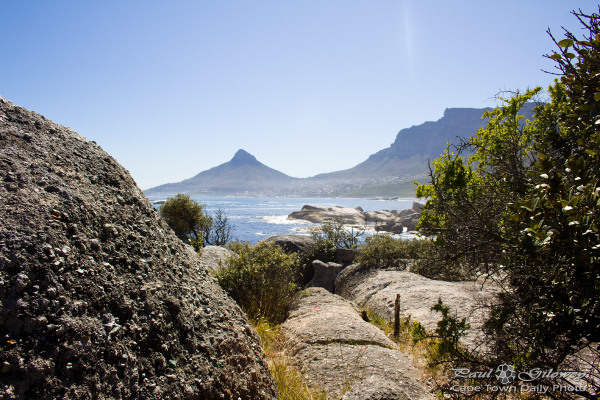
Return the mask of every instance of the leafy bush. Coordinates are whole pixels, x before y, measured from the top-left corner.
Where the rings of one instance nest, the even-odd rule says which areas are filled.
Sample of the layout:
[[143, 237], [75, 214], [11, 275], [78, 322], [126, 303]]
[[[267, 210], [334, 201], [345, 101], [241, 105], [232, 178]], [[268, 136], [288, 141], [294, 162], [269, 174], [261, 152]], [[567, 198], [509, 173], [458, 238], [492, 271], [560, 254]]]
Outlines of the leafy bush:
[[282, 322], [286, 317], [298, 290], [296, 283], [298, 267], [298, 257], [294, 254], [285, 254], [281, 248], [272, 242], [251, 246], [249, 243], [237, 244], [234, 247], [238, 254], [227, 259], [226, 266], [217, 271], [217, 277], [220, 285], [242, 308], [252, 320], [264, 319], [272, 323]]
[[357, 260], [361, 265], [372, 267], [399, 267], [404, 270], [407, 267], [409, 260], [418, 260], [428, 258], [431, 245], [431, 241], [426, 239], [420, 240], [409, 240], [397, 239], [385, 234], [377, 234], [372, 236], [367, 237], [365, 243], [360, 248], [360, 253]]
[[[510, 364], [521, 370], [545, 370], [586, 367], [585, 388], [581, 392], [553, 394], [552, 398], [598, 398], [600, 368], [587, 360], [600, 359], [600, 286], [597, 281], [600, 262], [600, 120], [600, 13], [586, 14], [580, 10], [572, 13], [583, 26], [581, 39], [565, 29], [565, 39], [559, 40], [549, 34], [557, 49], [545, 57], [555, 61], [559, 77], [549, 89], [550, 99], [535, 108], [534, 120], [522, 123], [521, 109], [539, 92], [539, 88], [505, 100], [505, 105], [487, 114], [489, 124], [459, 146], [459, 154], [446, 153], [432, 165], [430, 184], [418, 186], [417, 195], [429, 197], [420, 221], [421, 230], [435, 236], [440, 260], [467, 266], [475, 273], [488, 273], [504, 289], [485, 324], [486, 343], [494, 352], [470, 361], [461, 354], [451, 354], [454, 363], [469, 362], [471, 366]], [[549, 385], [570, 383], [559, 378], [539, 377], [529, 384]], [[466, 151], [473, 154], [466, 162], [462, 157]]]
[[329, 239], [322, 238], [318, 238], [315, 242], [305, 254], [303, 254], [301, 261], [305, 264], [310, 264], [313, 260], [319, 260], [325, 262], [329, 262], [334, 260], [335, 256], [336, 249], [336, 245], [334, 241]]
[[311, 229], [312, 236], [318, 241], [326, 241], [330, 243], [333, 243], [334, 247], [338, 247], [352, 249], [356, 249], [358, 246], [360, 236], [365, 232], [365, 228], [355, 228], [353, 227], [348, 230], [341, 221], [326, 221], [319, 227]]

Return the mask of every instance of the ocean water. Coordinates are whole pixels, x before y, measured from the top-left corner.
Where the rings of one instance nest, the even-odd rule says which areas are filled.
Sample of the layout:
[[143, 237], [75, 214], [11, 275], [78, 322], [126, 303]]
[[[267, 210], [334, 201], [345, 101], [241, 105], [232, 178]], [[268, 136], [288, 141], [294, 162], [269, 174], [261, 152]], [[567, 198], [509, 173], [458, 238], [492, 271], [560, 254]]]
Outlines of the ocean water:
[[[355, 198], [288, 198], [284, 197], [270, 198], [216, 197], [191, 197], [196, 201], [206, 206], [207, 212], [211, 215], [218, 209], [224, 210], [233, 226], [233, 239], [247, 241], [253, 244], [274, 235], [281, 234], [309, 234], [309, 229], [318, 225], [306, 221], [288, 220], [287, 216], [294, 211], [299, 211], [304, 205], [323, 206], [331, 207], [338, 206], [355, 208], [359, 206], [365, 211], [392, 210], [403, 210], [411, 207], [413, 202], [418, 199], [378, 200]], [[165, 200], [165, 197], [149, 196], [150, 201]], [[374, 230], [370, 229], [366, 233], [374, 233]], [[155, 203], [156, 209], [161, 205]]]

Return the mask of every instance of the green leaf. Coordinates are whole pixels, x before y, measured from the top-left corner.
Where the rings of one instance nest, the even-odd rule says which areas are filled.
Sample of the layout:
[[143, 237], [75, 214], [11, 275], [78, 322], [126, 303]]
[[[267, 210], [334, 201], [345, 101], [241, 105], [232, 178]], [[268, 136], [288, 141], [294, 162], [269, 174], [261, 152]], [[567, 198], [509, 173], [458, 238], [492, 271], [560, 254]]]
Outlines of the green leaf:
[[565, 56], [570, 59], [571, 59], [575, 58], [575, 54], [571, 53], [566, 53]]
[[566, 48], [573, 46], [574, 42], [572, 39], [563, 39], [557, 43], [558, 45], [558, 46]]
[[555, 53], [551, 55], [550, 58], [554, 60], [559, 60], [561, 59], [561, 55], [557, 53]]
[[594, 100], [596, 101], [600, 101], [600, 93], [596, 93], [594, 96]]

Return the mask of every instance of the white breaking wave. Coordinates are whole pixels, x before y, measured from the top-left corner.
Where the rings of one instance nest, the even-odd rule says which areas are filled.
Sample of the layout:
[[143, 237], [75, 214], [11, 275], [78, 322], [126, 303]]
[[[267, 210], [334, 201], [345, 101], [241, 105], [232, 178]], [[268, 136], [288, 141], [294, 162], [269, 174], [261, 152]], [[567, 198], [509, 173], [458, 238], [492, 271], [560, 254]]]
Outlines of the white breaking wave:
[[284, 225], [311, 224], [313, 224], [311, 222], [302, 220], [288, 220], [286, 215], [274, 215], [272, 216], [261, 216], [260, 219], [270, 224]]

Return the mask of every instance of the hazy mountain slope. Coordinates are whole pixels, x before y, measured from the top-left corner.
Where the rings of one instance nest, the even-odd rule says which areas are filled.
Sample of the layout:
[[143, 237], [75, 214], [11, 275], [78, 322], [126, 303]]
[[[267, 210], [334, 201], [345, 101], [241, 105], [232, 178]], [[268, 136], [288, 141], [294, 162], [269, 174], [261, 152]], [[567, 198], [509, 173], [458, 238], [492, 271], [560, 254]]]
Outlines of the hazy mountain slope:
[[231, 160], [218, 166], [202, 172], [193, 177], [177, 183], [171, 183], [155, 187], [144, 191], [148, 195], [170, 195], [179, 193], [192, 194], [243, 194], [247, 192], [253, 192], [264, 190], [271, 190], [275, 188], [283, 188], [293, 186], [295, 182], [299, 180], [269, 167], [259, 162], [254, 156], [243, 150], [238, 150]]
[[456, 143], [458, 137], [466, 137], [471, 136], [486, 123], [482, 118], [483, 113], [489, 109], [457, 108], [446, 109], [442, 118], [434, 122], [426, 122], [420, 125], [404, 129], [399, 132], [391, 146], [372, 155], [368, 159], [352, 168], [340, 171], [318, 175], [312, 178], [318, 181], [369, 179], [381, 179], [385, 177], [406, 178], [427, 171], [427, 161], [435, 158], [444, 151], [447, 142]]

